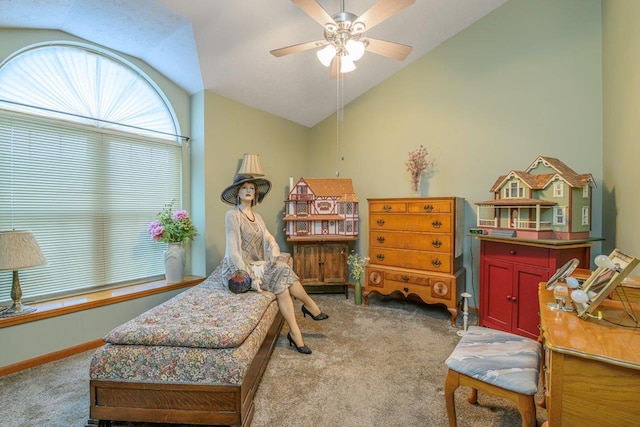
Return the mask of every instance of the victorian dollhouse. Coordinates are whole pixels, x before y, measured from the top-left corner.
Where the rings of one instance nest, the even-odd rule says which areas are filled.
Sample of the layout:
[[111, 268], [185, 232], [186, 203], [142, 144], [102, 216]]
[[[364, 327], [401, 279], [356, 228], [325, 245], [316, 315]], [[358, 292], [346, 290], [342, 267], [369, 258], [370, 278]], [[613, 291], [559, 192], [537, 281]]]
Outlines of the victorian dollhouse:
[[320, 179], [312, 178], [300, 178], [298, 182], [290, 187], [289, 199], [285, 201], [285, 212], [286, 236], [289, 241], [314, 240], [356, 240], [358, 235], [358, 198], [354, 191], [351, 179], [327, 178]]
[[561, 161], [555, 158], [540, 156], [524, 171], [511, 170], [508, 174], [500, 176], [491, 188], [494, 199], [477, 203], [477, 227], [489, 234], [497, 234], [528, 239], [563, 239], [567, 240], [588, 238], [591, 227], [591, 204], [592, 188], [596, 188], [592, 174], [578, 174]]

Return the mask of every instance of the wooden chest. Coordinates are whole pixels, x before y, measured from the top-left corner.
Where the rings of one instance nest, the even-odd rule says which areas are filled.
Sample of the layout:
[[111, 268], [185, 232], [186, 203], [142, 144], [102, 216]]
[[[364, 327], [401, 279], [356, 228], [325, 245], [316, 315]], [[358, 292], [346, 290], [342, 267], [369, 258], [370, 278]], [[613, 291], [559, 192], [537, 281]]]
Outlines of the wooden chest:
[[462, 243], [464, 199], [455, 197], [446, 198], [408, 198], [368, 199], [369, 215], [369, 253], [370, 261], [365, 273], [366, 281], [363, 297], [367, 305], [370, 294], [374, 293], [389, 295], [394, 292], [400, 292], [406, 297], [412, 293], [428, 304], [444, 304], [452, 315], [451, 323], [455, 325], [459, 295], [464, 286], [465, 274], [462, 265]]

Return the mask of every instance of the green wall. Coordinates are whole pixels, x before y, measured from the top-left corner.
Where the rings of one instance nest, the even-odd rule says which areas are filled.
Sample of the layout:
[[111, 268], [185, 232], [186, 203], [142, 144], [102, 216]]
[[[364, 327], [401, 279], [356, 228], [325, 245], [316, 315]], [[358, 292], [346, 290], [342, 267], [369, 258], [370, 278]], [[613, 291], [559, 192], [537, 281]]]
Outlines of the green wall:
[[[475, 202], [491, 199], [490, 188], [498, 177], [512, 170], [524, 170], [540, 155], [558, 158], [579, 173], [592, 173], [598, 185], [594, 195], [592, 236], [602, 235], [602, 49], [601, 5], [599, 0], [512, 0], [344, 107], [343, 138], [337, 143], [335, 114], [313, 128], [310, 145], [310, 176], [331, 177], [335, 174], [337, 145], [341, 146], [345, 159], [339, 163], [340, 176], [351, 178], [362, 204], [359, 249], [362, 253], [367, 251], [367, 198], [411, 196], [410, 177], [404, 166], [409, 151], [424, 143], [435, 166], [422, 185], [422, 196], [458, 196], [466, 199], [465, 230], [476, 225]], [[464, 263], [467, 270], [467, 290], [477, 298], [479, 243], [468, 236], [464, 243]], [[357, 70], [345, 80], [357, 78]]]
[[[603, 127], [604, 131], [603, 152], [604, 171], [603, 204], [606, 208], [603, 212], [603, 227], [604, 235], [607, 239], [604, 245], [607, 254], [616, 248], [630, 255], [640, 258], [640, 229], [638, 225], [640, 206], [640, 63], [640, 27], [638, 18], [640, 17], [640, 1], [603, 0], [602, 4], [603, 26], [603, 64], [604, 112]], [[636, 268], [634, 274], [640, 275], [640, 268]]]
[[203, 129], [193, 140], [193, 149], [197, 154], [192, 157], [193, 168], [202, 175], [192, 177], [197, 193], [193, 198], [199, 220], [198, 225], [204, 236], [206, 273], [210, 274], [225, 254], [225, 235], [224, 214], [231, 206], [221, 202], [220, 195], [227, 186], [231, 185], [245, 153], [259, 154], [266, 178], [272, 182], [271, 192], [256, 209], [262, 216], [270, 230], [279, 242], [283, 252], [287, 247], [284, 232], [283, 213], [284, 201], [288, 196], [290, 175], [296, 180], [308, 172], [308, 142], [310, 129], [305, 127], [244, 105], [210, 92], [205, 91], [193, 97], [192, 108], [202, 114], [203, 119], [195, 119]]

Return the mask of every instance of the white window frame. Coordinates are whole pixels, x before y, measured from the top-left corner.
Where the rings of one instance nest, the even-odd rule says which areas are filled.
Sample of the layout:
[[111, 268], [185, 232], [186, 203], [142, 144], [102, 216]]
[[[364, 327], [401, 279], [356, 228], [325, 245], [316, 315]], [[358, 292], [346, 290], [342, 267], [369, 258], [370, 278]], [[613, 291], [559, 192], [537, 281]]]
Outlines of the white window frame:
[[504, 198], [524, 198], [524, 187], [522, 186], [520, 181], [511, 181], [505, 186], [504, 191]]
[[564, 182], [562, 181], [557, 181], [553, 183], [553, 195], [555, 198], [559, 198], [564, 197]]
[[[28, 91], [33, 88], [26, 87], [24, 91], [0, 92], [0, 185], [0, 229], [26, 229], [33, 233], [47, 259], [46, 266], [21, 271], [23, 299], [37, 301], [163, 278], [163, 255], [166, 245], [152, 241], [146, 229], [164, 205], [175, 201], [175, 208], [182, 208], [183, 164], [183, 143], [177, 135], [155, 132], [153, 128], [136, 129], [124, 123], [105, 126], [98, 115], [94, 120], [70, 120], [66, 110], [59, 110], [50, 115], [33, 108], [12, 108], [20, 101], [29, 106]], [[12, 77], [9, 59], [19, 59], [22, 49], [0, 64], [0, 87], [5, 88]], [[0, 272], [0, 302], [10, 302], [11, 272]], [[151, 79], [134, 66], [128, 70], [158, 90], [158, 102], [167, 102], [162, 108], [170, 108], [167, 99]], [[88, 48], [93, 54], [107, 56], [119, 64], [117, 68], [129, 62], [114, 55]], [[164, 118], [174, 121], [161, 129], [179, 129], [172, 109]], [[65, 92], [53, 82], [41, 87]], [[86, 45], [61, 42], [63, 46], [75, 48]], [[117, 90], [111, 90], [111, 95], [118, 96]], [[22, 70], [26, 82], [29, 75]]]
[[590, 196], [590, 187], [587, 183], [583, 188], [583, 190], [582, 194], [583, 198], [589, 198]]
[[581, 216], [582, 220], [581, 223], [583, 226], [587, 226], [590, 225], [590, 210], [588, 206], [584, 206], [582, 207]]
[[553, 224], [556, 225], [567, 225], [567, 218], [566, 213], [567, 209], [568, 208], [564, 207], [557, 206], [553, 208]]

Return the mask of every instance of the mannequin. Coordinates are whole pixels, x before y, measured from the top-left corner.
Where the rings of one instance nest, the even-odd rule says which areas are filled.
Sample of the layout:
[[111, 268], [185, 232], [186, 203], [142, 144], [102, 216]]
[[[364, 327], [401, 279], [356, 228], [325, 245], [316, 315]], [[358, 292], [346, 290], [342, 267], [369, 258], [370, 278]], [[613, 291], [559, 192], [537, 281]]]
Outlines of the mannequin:
[[280, 312], [289, 326], [290, 331], [287, 335], [290, 346], [294, 346], [299, 353], [309, 354], [313, 353], [305, 344], [295, 316], [293, 297], [303, 302], [302, 311], [304, 316], [309, 315], [314, 321], [326, 320], [329, 316], [323, 313], [312, 298], [307, 294], [298, 277], [288, 264], [278, 260], [281, 254], [280, 249], [274, 237], [267, 229], [261, 216], [252, 210], [254, 205], [261, 202], [272, 186], [267, 179], [238, 175], [231, 186], [222, 193], [222, 200], [236, 206], [225, 214], [226, 244], [225, 257], [222, 262], [222, 279], [225, 284], [232, 273], [237, 270], [247, 271], [252, 278], [252, 288], [259, 292], [266, 290], [274, 293]]

